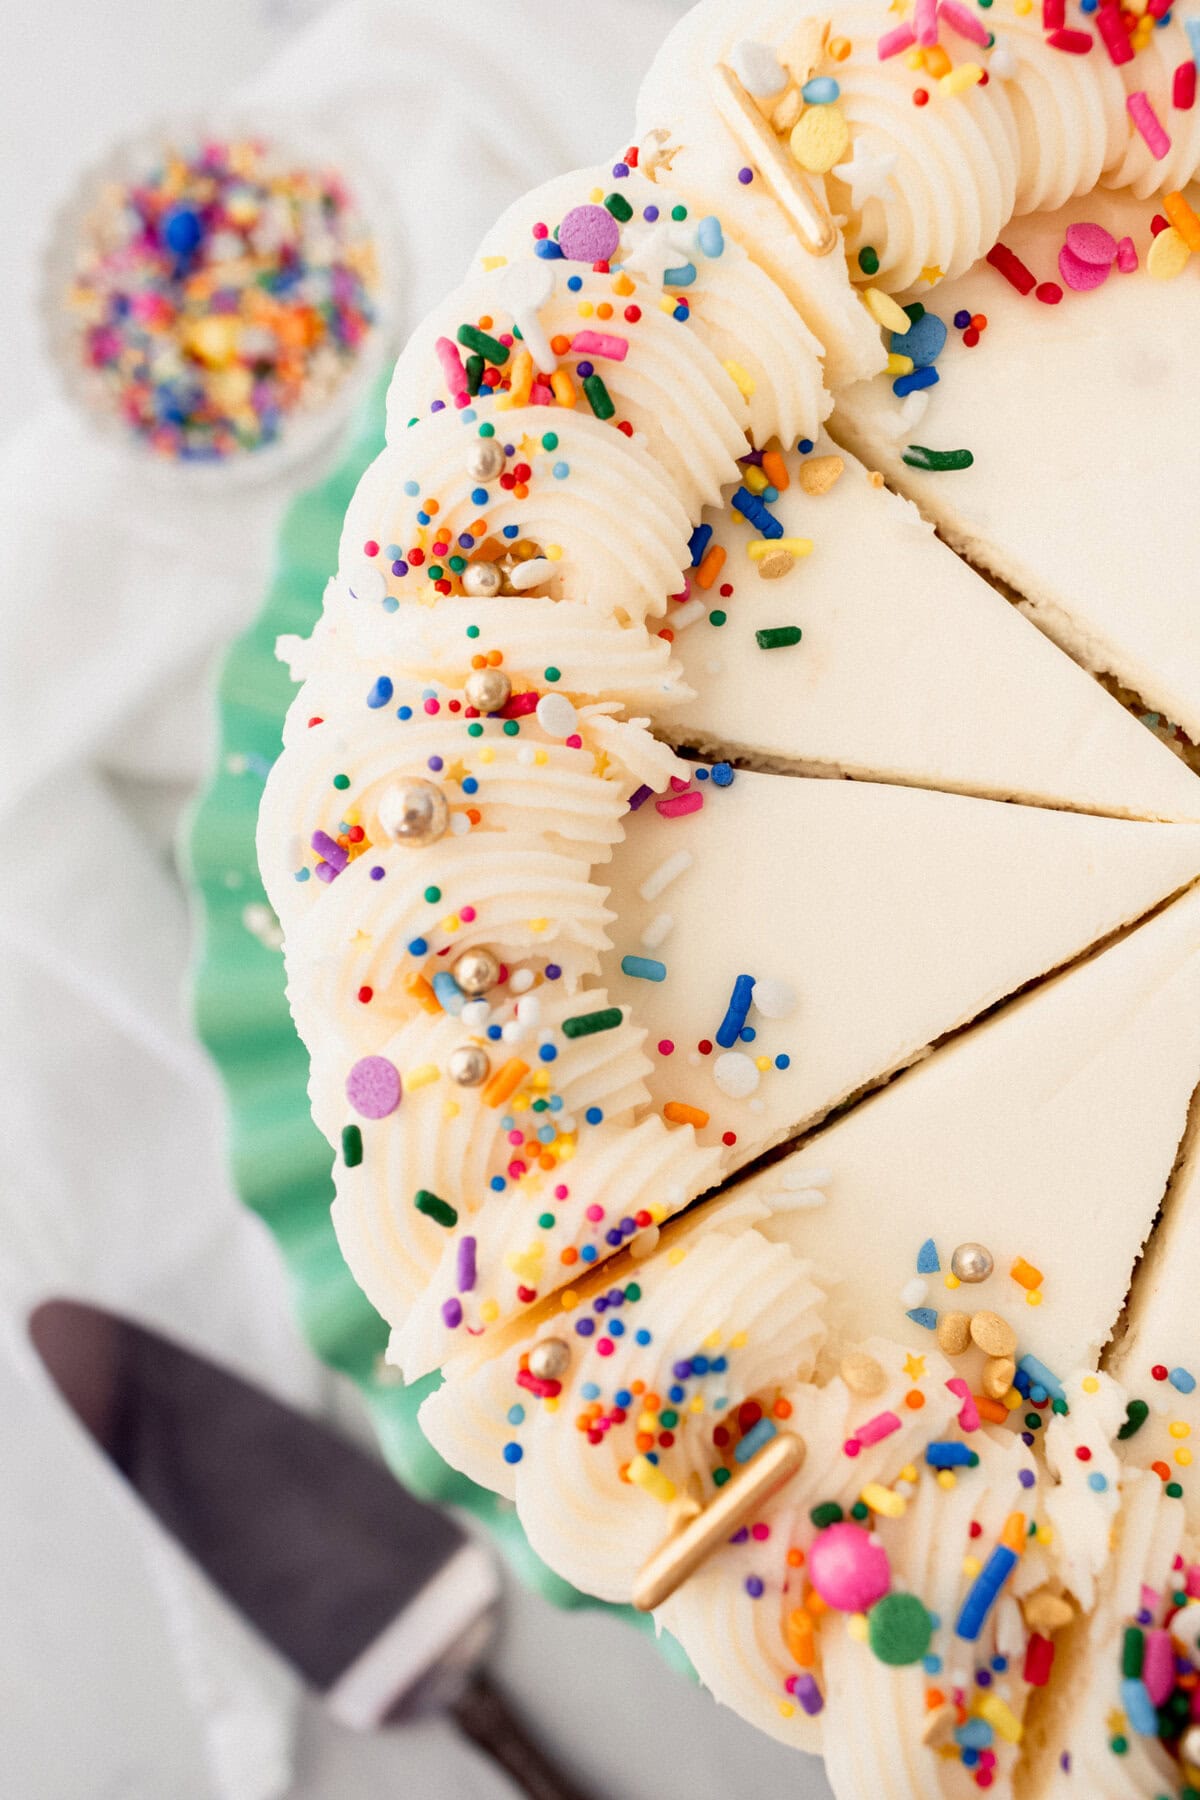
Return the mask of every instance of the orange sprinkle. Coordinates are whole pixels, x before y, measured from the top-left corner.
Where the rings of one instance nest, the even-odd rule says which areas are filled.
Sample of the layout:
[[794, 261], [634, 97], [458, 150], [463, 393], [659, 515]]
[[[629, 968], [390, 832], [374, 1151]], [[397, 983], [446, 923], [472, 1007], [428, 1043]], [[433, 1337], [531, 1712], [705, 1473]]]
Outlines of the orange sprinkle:
[[671, 1123], [690, 1124], [699, 1129], [704, 1127], [709, 1122], [709, 1114], [704, 1110], [679, 1102], [668, 1102], [663, 1108], [663, 1117]]
[[950, 72], [952, 65], [945, 49], [940, 45], [933, 45], [924, 49], [923, 56], [924, 65], [928, 74], [935, 79], [939, 79]]
[[850, 54], [852, 47], [850, 40], [841, 36], [830, 38], [827, 46], [828, 52], [832, 59], [838, 62], [844, 61]]
[[1156, 1460], [1150, 1466], [1157, 1475], [1164, 1481], [1170, 1480], [1171, 1472], [1169, 1466], [1161, 1460]]
[[946, 1702], [945, 1692], [936, 1687], [931, 1687], [926, 1690], [925, 1699], [927, 1710], [935, 1710]]
[[973, 1394], [973, 1399], [980, 1417], [994, 1423], [1005, 1423], [1009, 1414], [1003, 1404], [983, 1394]]
[[918, 1390], [912, 1389], [905, 1396], [905, 1404], [908, 1409], [915, 1411], [920, 1410], [925, 1404], [925, 1396]]
[[789, 1655], [802, 1669], [811, 1667], [815, 1659], [815, 1634], [812, 1615], [801, 1608], [796, 1608], [788, 1613], [785, 1630]]
[[559, 332], [551, 338], [551, 347], [556, 356], [564, 356], [570, 348], [571, 342], [570, 337]]
[[569, 1246], [560, 1251], [560, 1261], [563, 1265], [570, 1266], [576, 1263], [579, 1258], [579, 1251], [573, 1246]]
[[804, 1607], [814, 1617], [821, 1617], [828, 1609], [827, 1603], [817, 1591], [811, 1587], [805, 1598]]
[[487, 653], [487, 665], [494, 667], [500, 666], [503, 662], [503, 652], [497, 649], [493, 649]]
[[776, 451], [768, 451], [763, 454], [761, 467], [769, 482], [779, 491], [785, 491], [790, 485], [790, 474], [782, 454]]
[[440, 509], [440, 504], [438, 500], [434, 499], [423, 500], [423, 508], [428, 514], [433, 515], [437, 513]]
[[792, 1404], [785, 1398], [779, 1397], [773, 1404], [772, 1411], [774, 1416], [779, 1419], [787, 1419], [791, 1417], [793, 1412]]
[[982, 332], [987, 328], [988, 322], [987, 316], [981, 313], [978, 313], [971, 316], [971, 326], [976, 330]]
[[494, 324], [493, 316], [486, 313], [479, 318], [478, 323], [479, 329], [486, 331], [490, 331]]
[[1026, 1541], [1026, 1516], [1020, 1511], [1009, 1514], [1000, 1536], [1000, 1543], [1018, 1555], [1023, 1554]]
[[636, 1446], [639, 1451], [644, 1453], [654, 1448], [654, 1434], [646, 1432], [638, 1432], [635, 1439]]
[[597, 305], [596, 312], [597, 317], [603, 320], [611, 319], [613, 312], [613, 308], [610, 302], [602, 302]]
[[483, 669], [486, 665], [486, 658], [481, 654], [475, 653], [471, 658], [471, 666], [473, 670]]
[[652, 1411], [656, 1413], [661, 1409], [661, 1398], [656, 1392], [646, 1392], [644, 1398], [643, 1405], [645, 1410]]
[[573, 408], [577, 401], [577, 393], [571, 376], [565, 368], [560, 367], [550, 376], [550, 386], [558, 405], [565, 408]]
[[642, 1395], [645, 1391], [645, 1382], [640, 1379], [636, 1379], [629, 1384], [631, 1392], [636, 1395]]
[[1025, 1288], [1031, 1290], [1041, 1287], [1044, 1280], [1044, 1273], [1022, 1258], [1017, 1258], [1010, 1271], [1012, 1278]]
[[630, 1467], [630, 1462], [625, 1462], [619, 1465], [619, 1479], [626, 1483], [630, 1483], [631, 1478], [629, 1473]]
[[518, 1058], [510, 1058], [494, 1073], [483, 1087], [481, 1097], [485, 1105], [496, 1108], [505, 1102], [516, 1090], [529, 1071], [529, 1065]]
[[694, 574], [698, 587], [708, 590], [716, 580], [726, 561], [727, 553], [720, 544], [711, 544]]
[[441, 1013], [442, 1009], [440, 1003], [427, 979], [419, 973], [410, 973], [404, 980], [405, 991], [428, 1013]]
[[789, 1567], [796, 1568], [802, 1567], [805, 1561], [805, 1554], [802, 1548], [796, 1547], [791, 1547], [787, 1553], [787, 1562]]
[[575, 1421], [576, 1427], [581, 1430], [586, 1432], [590, 1427], [590, 1420], [586, 1411], [577, 1415]]
[[1200, 218], [1181, 192], [1177, 191], [1162, 196], [1163, 211], [1191, 251], [1200, 251]]
[[556, 1158], [547, 1152], [543, 1152], [538, 1158], [538, 1165], [542, 1170], [547, 1171], [554, 1169], [556, 1165]]

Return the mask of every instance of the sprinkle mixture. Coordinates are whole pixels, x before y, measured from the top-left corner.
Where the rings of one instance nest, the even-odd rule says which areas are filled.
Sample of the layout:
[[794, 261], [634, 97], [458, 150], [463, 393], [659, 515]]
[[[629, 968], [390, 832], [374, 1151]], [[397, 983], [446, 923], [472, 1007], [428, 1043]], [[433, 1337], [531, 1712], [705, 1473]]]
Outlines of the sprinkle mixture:
[[263, 140], [237, 138], [165, 145], [133, 180], [108, 184], [83, 223], [65, 300], [75, 353], [101, 406], [115, 413], [154, 454], [166, 460], [220, 461], [276, 442], [293, 414], [321, 405], [351, 369], [376, 317], [377, 273], [373, 242], [351, 195], [337, 172], [299, 166]]

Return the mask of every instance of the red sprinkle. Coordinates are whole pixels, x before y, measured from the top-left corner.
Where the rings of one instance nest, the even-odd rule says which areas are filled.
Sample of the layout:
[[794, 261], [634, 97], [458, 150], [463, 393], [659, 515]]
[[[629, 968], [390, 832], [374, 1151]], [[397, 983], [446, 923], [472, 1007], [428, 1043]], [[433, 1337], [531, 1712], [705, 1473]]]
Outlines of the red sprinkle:
[[360, 1003], [365, 1004], [370, 1003], [373, 997], [373, 988], [367, 984], [359, 988], [357, 996]]
[[1046, 1685], [1055, 1658], [1055, 1647], [1052, 1640], [1034, 1632], [1031, 1636], [1027, 1647], [1023, 1673], [1027, 1685], [1038, 1687]]
[[1189, 59], [1179, 65], [1175, 71], [1173, 81], [1173, 103], [1175, 108], [1182, 111], [1191, 110], [1194, 105], [1196, 96], [1197, 74], [1195, 62]]
[[1001, 243], [997, 243], [987, 254], [986, 261], [1001, 274], [1022, 295], [1028, 295], [1035, 287], [1036, 277], [1013, 251]]
[[922, 107], [928, 103], [929, 97], [928, 91], [919, 87], [914, 90], [912, 97], [914, 105]]
[[1063, 291], [1060, 285], [1054, 282], [1043, 282], [1036, 287], [1036, 297], [1040, 302], [1050, 305], [1056, 305], [1060, 303], [1063, 297]]
[[1095, 40], [1090, 32], [1062, 28], [1051, 33], [1046, 41], [1050, 46], [1070, 54], [1079, 55], [1089, 53], [1093, 46]]

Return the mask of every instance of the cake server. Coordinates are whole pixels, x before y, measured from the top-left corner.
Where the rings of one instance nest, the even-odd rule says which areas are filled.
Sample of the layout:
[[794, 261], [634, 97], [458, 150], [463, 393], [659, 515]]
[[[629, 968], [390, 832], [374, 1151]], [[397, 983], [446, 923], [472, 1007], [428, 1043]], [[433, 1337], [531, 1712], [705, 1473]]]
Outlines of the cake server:
[[157, 1520], [242, 1615], [288, 1660], [343, 1724], [365, 1731], [443, 1708], [530, 1800], [586, 1800], [580, 1787], [560, 1773], [539, 1750], [479, 1663], [494, 1627], [500, 1591], [494, 1560], [449, 1515], [412, 1498], [375, 1457], [223, 1367], [143, 1326], [87, 1303], [56, 1298], [39, 1305], [29, 1320], [33, 1344], [59, 1392], [94, 1441]]

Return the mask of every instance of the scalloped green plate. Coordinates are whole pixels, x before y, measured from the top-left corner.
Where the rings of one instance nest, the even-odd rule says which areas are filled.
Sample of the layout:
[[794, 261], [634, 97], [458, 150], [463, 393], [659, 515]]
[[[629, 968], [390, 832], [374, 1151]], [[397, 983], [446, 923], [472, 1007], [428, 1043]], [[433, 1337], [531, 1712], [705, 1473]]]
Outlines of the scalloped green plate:
[[[257, 621], [228, 651], [217, 689], [219, 731], [215, 769], [188, 822], [183, 853], [194, 901], [197, 940], [191, 980], [194, 1023], [223, 1080], [228, 1108], [232, 1173], [237, 1192], [273, 1232], [289, 1269], [301, 1324], [316, 1354], [356, 1382], [365, 1398], [385, 1458], [403, 1484], [422, 1498], [467, 1509], [487, 1529], [525, 1584], [560, 1606], [600, 1605], [559, 1579], [530, 1549], [511, 1505], [462, 1477], [438, 1456], [417, 1424], [417, 1409], [437, 1376], [407, 1388], [391, 1379], [380, 1361], [388, 1330], [354, 1282], [339, 1251], [330, 1217], [332, 1152], [311, 1121], [307, 1093], [308, 1058], [290, 1019], [281, 954], [271, 939], [272, 920], [257, 867], [254, 830], [265, 776], [280, 750], [283, 717], [294, 690], [273, 649], [280, 633], [308, 634], [319, 615], [326, 578], [335, 569], [343, 516], [361, 473], [383, 445], [383, 393], [381, 386], [350, 449], [332, 476], [291, 503], [280, 531], [276, 570]], [[611, 1608], [646, 1628], [651, 1621], [629, 1608]]]

